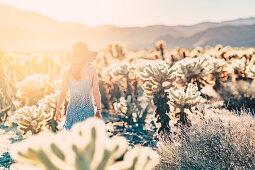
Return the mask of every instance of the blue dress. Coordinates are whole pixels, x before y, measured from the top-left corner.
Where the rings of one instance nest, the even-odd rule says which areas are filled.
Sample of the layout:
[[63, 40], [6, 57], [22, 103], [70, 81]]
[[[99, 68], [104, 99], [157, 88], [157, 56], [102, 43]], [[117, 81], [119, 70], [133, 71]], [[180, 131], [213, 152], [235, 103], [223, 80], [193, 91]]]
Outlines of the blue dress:
[[74, 81], [70, 79], [69, 82], [70, 94], [70, 98], [69, 103], [67, 107], [66, 118], [65, 122], [63, 126], [63, 130], [70, 130], [73, 124], [83, 121], [88, 118], [90, 117], [94, 117], [95, 111], [94, 112], [94, 107], [91, 95], [92, 83], [90, 79], [90, 72], [89, 70], [87, 79], [79, 81]]

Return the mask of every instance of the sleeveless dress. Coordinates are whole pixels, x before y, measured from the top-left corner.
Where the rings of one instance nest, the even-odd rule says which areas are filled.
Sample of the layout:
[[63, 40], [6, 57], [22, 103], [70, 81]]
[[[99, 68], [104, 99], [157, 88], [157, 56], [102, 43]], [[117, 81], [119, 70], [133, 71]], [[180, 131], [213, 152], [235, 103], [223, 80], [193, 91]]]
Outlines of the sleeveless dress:
[[63, 130], [70, 130], [73, 124], [83, 121], [88, 118], [90, 117], [94, 117], [95, 111], [94, 112], [94, 107], [91, 95], [92, 83], [90, 79], [90, 73], [91, 71], [89, 69], [87, 79], [78, 81], [74, 81], [70, 79], [69, 78], [70, 98], [69, 103], [67, 107], [66, 118], [65, 122], [63, 126]]

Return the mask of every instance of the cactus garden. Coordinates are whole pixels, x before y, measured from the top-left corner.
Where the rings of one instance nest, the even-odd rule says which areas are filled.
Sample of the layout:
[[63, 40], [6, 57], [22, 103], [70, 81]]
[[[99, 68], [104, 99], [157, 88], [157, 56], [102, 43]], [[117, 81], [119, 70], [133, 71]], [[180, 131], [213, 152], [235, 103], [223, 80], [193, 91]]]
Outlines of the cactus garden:
[[[111, 45], [99, 51], [97, 59], [91, 63], [98, 70], [102, 107], [102, 120], [91, 118], [74, 125], [70, 131], [63, 130], [63, 121], [59, 122], [55, 118], [58, 97], [60, 92], [61, 76], [62, 71], [54, 72], [55, 68], [64, 68], [69, 65], [64, 59], [64, 53], [51, 52], [39, 63], [37, 57], [33, 57], [33, 53], [26, 53], [27, 57], [18, 57], [25, 53], [3, 51], [0, 60], [0, 133], [1, 137], [0, 148], [0, 169], [16, 169], [81, 170], [85, 169], [104, 170], [115, 170], [128, 169], [136, 170], [159, 169], [254, 169], [255, 165], [255, 122], [254, 118], [255, 106], [255, 70], [254, 66], [255, 56], [255, 48], [249, 48], [249, 55], [245, 53], [248, 49], [217, 46], [205, 48], [200, 47], [187, 49], [181, 48], [168, 49], [166, 44], [160, 40], [153, 49], [132, 51], [119, 44]], [[60, 108], [64, 119], [69, 99], [68, 95]], [[26, 67], [26, 69], [19, 69], [25, 61], [35, 63]], [[42, 70], [36, 68], [41, 65], [48, 66]], [[17, 63], [17, 67], [13, 68], [13, 62]], [[247, 55], [251, 56], [247, 60]]]

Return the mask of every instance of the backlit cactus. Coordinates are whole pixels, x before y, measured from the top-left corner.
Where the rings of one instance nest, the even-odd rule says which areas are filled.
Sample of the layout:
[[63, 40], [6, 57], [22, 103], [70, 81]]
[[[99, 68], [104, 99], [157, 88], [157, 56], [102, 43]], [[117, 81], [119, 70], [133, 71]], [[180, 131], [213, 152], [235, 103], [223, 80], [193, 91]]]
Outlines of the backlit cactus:
[[168, 89], [173, 86], [173, 82], [175, 81], [174, 73], [176, 70], [176, 68], [169, 68], [165, 61], [160, 63], [152, 64], [150, 64], [145, 67], [143, 72], [139, 74], [140, 78], [144, 80], [145, 80], [145, 82], [142, 87], [144, 90], [145, 94], [149, 97], [153, 97], [153, 101], [156, 106], [155, 116], [157, 119], [157, 123], [161, 123], [161, 127], [157, 130], [159, 134], [163, 133], [166, 134], [170, 133], [170, 128], [169, 124], [170, 118], [167, 113], [171, 110], [170, 109], [168, 103], [169, 100], [168, 95], [168, 93], [164, 90]]
[[37, 104], [38, 101], [46, 95], [47, 95], [53, 92], [54, 90], [54, 88], [52, 84], [49, 80], [49, 78], [47, 75], [43, 75], [37, 74], [39, 75], [33, 75], [28, 77], [24, 80], [21, 82], [17, 83], [18, 89], [17, 93], [17, 97], [26, 105], [33, 105]]
[[248, 76], [248, 77], [252, 78], [254, 81], [255, 75], [255, 65], [249, 65], [251, 66], [247, 67], [247, 71], [246, 69]]
[[117, 102], [113, 103], [114, 108], [115, 112], [119, 115], [119, 117], [123, 119], [123, 121], [129, 123], [127, 124], [132, 125], [134, 123], [133, 118], [133, 114], [135, 107], [135, 103], [132, 103], [131, 100], [131, 96], [128, 96], [127, 100], [124, 99], [126, 98], [121, 97], [119, 102]]
[[57, 129], [58, 124], [56, 120], [56, 116], [55, 118], [57, 107], [58, 94], [57, 92], [46, 96], [37, 103], [40, 105], [44, 105], [45, 107], [45, 112], [48, 114], [53, 115], [50, 117], [52, 118], [48, 120], [46, 124], [51, 130], [51, 131], [55, 132], [58, 131], [58, 127]]
[[36, 134], [40, 132], [45, 122], [51, 118], [51, 115], [45, 113], [45, 106], [43, 105], [39, 105], [39, 107], [38, 107], [34, 105], [32, 106], [25, 106], [22, 108], [16, 111], [14, 116], [13, 117], [13, 122], [17, 123], [18, 125], [18, 130], [20, 130], [25, 136], [29, 130], [32, 134]]
[[164, 55], [166, 47], [165, 42], [161, 40], [162, 41], [158, 41], [156, 44], [156, 50], [160, 52], [161, 56], [161, 59], [164, 60], [165, 60], [165, 56]]
[[[39, 135], [33, 136], [19, 143], [15, 143], [10, 152], [11, 156], [18, 163], [14, 163], [11, 168], [20, 169], [25, 168], [29, 170], [29, 168], [34, 169], [46, 169], [55, 170], [59, 169], [64, 170], [124, 170], [148, 170], [153, 168], [158, 162], [159, 157], [157, 153], [148, 148], [142, 147], [135, 147], [134, 149], [128, 150], [128, 146], [125, 138], [121, 137], [108, 138], [105, 134], [105, 125], [103, 121], [92, 118], [88, 118], [85, 122], [80, 122], [74, 125], [71, 131], [64, 131], [57, 134], [49, 133], [40, 133]], [[124, 159], [116, 162], [116, 160], [124, 156]]]
[[183, 89], [179, 89], [179, 88], [174, 90], [173, 88], [169, 89], [170, 99], [170, 104], [180, 111], [177, 113], [172, 114], [173, 119], [174, 118], [178, 118], [177, 124], [180, 123], [183, 125], [191, 126], [191, 122], [188, 118], [188, 114], [184, 111], [189, 110], [192, 114], [192, 108], [200, 103], [202, 98], [201, 95], [201, 93], [199, 92], [197, 87], [190, 83], [189, 83], [185, 92]]
[[129, 74], [132, 73], [131, 79], [134, 78], [135, 78], [134, 72], [131, 71], [133, 71], [131, 65], [129, 63], [125, 62], [124, 63], [120, 63], [116, 64], [113, 65], [111, 70], [110, 73], [111, 74], [113, 78], [119, 79], [125, 77]]
[[167, 89], [173, 86], [173, 81], [175, 81], [176, 77], [175, 79], [174, 72], [178, 69], [176, 68], [169, 68], [169, 66], [165, 63], [167, 62], [159, 62], [155, 64], [149, 64], [144, 68], [143, 72], [140, 73], [139, 76], [141, 79], [146, 81], [142, 86], [144, 90], [146, 95], [149, 97], [153, 97], [153, 95], [155, 95], [160, 91], [163, 89]]
[[125, 62], [122, 63], [114, 64], [115, 65], [110, 68], [112, 68], [110, 72], [111, 75], [115, 80], [123, 82], [124, 83], [120, 83], [122, 86], [125, 97], [126, 100], [129, 95], [133, 96], [132, 97], [130, 101], [135, 102], [137, 98], [137, 92], [138, 88], [137, 85], [138, 83], [137, 74], [135, 70], [129, 63]]
[[[217, 91], [222, 87], [223, 87], [224, 81], [225, 83], [228, 77], [227, 67], [227, 63], [224, 59], [220, 59], [210, 58], [209, 63], [210, 61], [210, 65], [207, 67], [211, 67], [210, 80], [215, 82], [214, 83], [213, 89]], [[219, 46], [218, 48], [220, 48]]]
[[246, 81], [248, 77], [248, 75], [246, 71], [247, 67], [247, 62], [246, 58], [241, 58], [243, 59], [232, 59], [231, 63], [231, 67], [233, 71], [234, 76], [233, 77], [233, 81], [241, 80], [245, 80]]
[[126, 57], [126, 53], [125, 48], [121, 45], [117, 43], [113, 45], [110, 44], [108, 47], [108, 50], [111, 55], [111, 57], [117, 59], [121, 60], [125, 58]]
[[188, 85], [188, 83], [192, 83], [197, 85], [198, 89], [201, 90], [204, 85], [209, 83], [207, 80], [208, 77], [212, 68], [208, 67], [210, 63], [208, 62], [209, 58], [210, 57], [200, 57], [198, 58], [185, 58], [175, 63], [175, 66], [179, 68], [177, 72], [178, 74], [178, 81], [179, 83], [184, 85]]
[[15, 100], [15, 94], [16, 88], [9, 80], [4, 71], [1, 67], [1, 63], [0, 65], [0, 122], [6, 122], [8, 117], [8, 111], [12, 110], [12, 111], [16, 110], [16, 106], [13, 103], [14, 98]]
[[121, 97], [119, 102], [115, 102], [114, 105], [113, 103], [115, 112], [119, 115], [120, 120], [127, 124], [128, 125], [135, 126], [133, 125], [142, 126], [145, 124], [145, 121], [147, 114], [149, 106], [148, 104], [144, 111], [140, 105], [137, 106], [135, 103], [131, 102], [131, 96], [128, 96], [127, 100], [124, 99], [126, 98]]

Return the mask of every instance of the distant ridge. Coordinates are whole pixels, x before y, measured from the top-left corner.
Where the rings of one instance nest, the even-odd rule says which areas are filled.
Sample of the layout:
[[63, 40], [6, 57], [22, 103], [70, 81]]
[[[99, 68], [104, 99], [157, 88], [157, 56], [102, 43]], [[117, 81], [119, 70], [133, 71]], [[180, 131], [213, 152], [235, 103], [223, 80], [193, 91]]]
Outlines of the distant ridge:
[[186, 26], [186, 25], [169, 26], [163, 25], [155, 25], [143, 27], [119, 27], [111, 25], [105, 25], [93, 27], [75, 23], [66, 23], [57, 21], [37, 13], [25, 11], [12, 7], [6, 5], [0, 4], [0, 46], [5, 49], [22, 50], [70, 50], [74, 42], [81, 41], [85, 41], [89, 44], [90, 48], [98, 49], [106, 47], [108, 43], [118, 42], [131, 49], [148, 48], [153, 47], [158, 40], [162, 40], [166, 41], [168, 47], [174, 48], [178, 46], [183, 47], [206, 46], [212, 46], [219, 44], [234, 46], [255, 46], [255, 19], [254, 17], [238, 19], [216, 23], [217, 22], [205, 22], [193, 25]]

